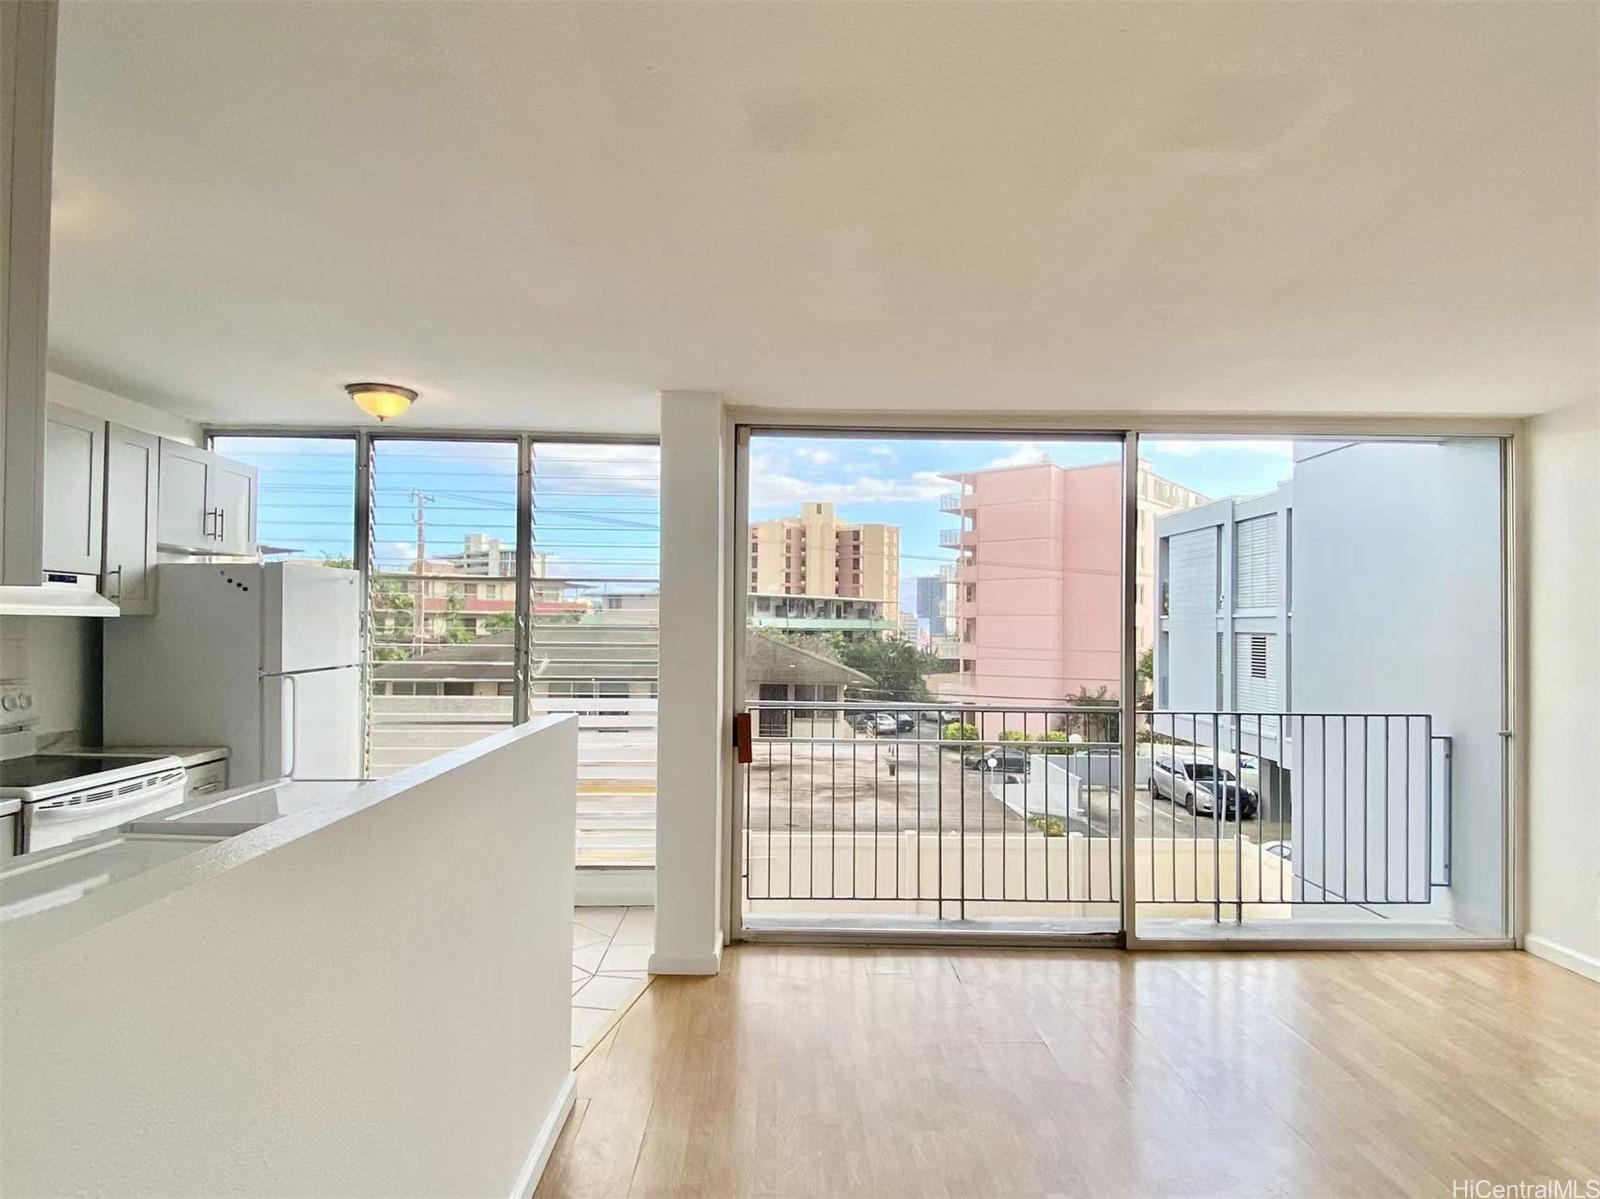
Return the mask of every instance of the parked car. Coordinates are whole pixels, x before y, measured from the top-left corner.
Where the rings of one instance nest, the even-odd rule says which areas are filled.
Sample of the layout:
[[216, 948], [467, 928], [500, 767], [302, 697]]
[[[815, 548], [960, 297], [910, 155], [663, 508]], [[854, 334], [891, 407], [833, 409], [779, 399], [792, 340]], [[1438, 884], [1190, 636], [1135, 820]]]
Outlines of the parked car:
[[1187, 761], [1177, 757], [1157, 759], [1152, 765], [1151, 789], [1154, 796], [1182, 805], [1190, 813], [1212, 815], [1216, 811], [1218, 795], [1223, 798], [1224, 819], [1238, 819], [1242, 808], [1242, 819], [1255, 819], [1259, 802], [1256, 792], [1242, 785], [1233, 772], [1207, 761]]
[[962, 756], [962, 763], [965, 768], [978, 770], [1020, 774], [1027, 774], [1029, 770], [1029, 758], [1027, 752], [1017, 749], [992, 747], [967, 749]]

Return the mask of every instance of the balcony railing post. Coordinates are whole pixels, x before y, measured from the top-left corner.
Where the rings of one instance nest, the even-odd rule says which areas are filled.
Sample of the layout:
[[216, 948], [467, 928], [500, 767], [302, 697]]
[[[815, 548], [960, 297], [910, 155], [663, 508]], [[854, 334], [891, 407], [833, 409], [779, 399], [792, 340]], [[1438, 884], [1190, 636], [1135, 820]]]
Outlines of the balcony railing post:
[[1244, 778], [1241, 716], [1236, 712], [1232, 718], [1232, 728], [1231, 732], [1235, 762], [1234, 802], [1235, 806], [1235, 840], [1236, 924], [1242, 925], [1244, 912], [1243, 887], [1243, 847]]

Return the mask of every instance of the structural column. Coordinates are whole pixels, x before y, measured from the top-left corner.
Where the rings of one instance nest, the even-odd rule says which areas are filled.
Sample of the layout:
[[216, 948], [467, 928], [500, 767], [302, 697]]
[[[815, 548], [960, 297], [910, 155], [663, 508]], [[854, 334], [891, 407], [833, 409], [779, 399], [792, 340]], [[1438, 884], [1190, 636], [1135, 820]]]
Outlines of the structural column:
[[723, 931], [722, 863], [723, 799], [731, 742], [724, 683], [725, 583], [725, 525], [731, 499], [725, 492], [728, 455], [723, 398], [710, 392], [667, 392], [661, 396], [661, 542], [655, 950], [648, 965], [653, 974], [715, 974], [719, 968]]

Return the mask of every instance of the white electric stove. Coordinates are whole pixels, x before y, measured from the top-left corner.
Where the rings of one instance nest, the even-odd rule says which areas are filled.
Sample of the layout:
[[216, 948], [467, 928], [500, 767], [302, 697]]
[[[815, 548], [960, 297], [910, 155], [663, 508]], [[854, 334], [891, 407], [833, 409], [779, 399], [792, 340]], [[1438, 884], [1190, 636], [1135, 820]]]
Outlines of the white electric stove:
[[26, 681], [0, 683], [0, 800], [13, 799], [21, 801], [13, 851], [18, 854], [64, 845], [179, 804], [184, 797], [185, 771], [181, 761], [172, 755], [115, 755], [37, 752], [33, 695]]

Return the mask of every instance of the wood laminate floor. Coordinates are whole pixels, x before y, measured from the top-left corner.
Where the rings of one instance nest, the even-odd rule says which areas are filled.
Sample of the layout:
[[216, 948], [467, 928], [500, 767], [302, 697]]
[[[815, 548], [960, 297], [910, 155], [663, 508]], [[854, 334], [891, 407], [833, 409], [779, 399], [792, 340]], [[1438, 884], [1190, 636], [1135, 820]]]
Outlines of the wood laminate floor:
[[1600, 986], [1519, 952], [1130, 955], [1118, 952], [918, 951], [745, 947], [731, 951], [715, 979], [659, 978], [580, 1067], [578, 1101], [541, 1182], [539, 1195], [1184, 1195], [1451, 1195], [1452, 1182], [1600, 1178]]

